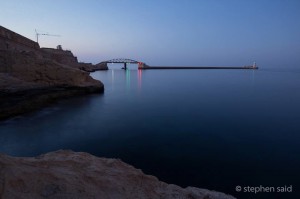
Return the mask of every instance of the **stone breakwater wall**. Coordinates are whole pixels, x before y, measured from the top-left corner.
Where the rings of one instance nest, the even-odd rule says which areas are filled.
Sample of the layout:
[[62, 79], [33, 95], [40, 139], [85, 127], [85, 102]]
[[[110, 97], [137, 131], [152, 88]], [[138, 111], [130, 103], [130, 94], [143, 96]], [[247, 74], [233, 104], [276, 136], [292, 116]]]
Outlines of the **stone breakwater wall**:
[[34, 52], [46, 59], [50, 59], [59, 63], [64, 64], [89, 72], [93, 72], [97, 70], [106, 70], [109, 68], [106, 66], [102, 66], [94, 65], [90, 63], [79, 63], [77, 57], [73, 55], [73, 53], [69, 50], [63, 50], [60, 44], [55, 48], [40, 48], [38, 43], [29, 39], [2, 26], [0, 26], [0, 50], [5, 51], [29, 52]]
[[0, 27], [0, 50], [9, 50], [28, 51], [32, 51], [37, 50], [40, 48], [38, 43], [31, 40], [23, 36], [1, 26]]
[[142, 199], [154, 199], [158, 198], [171, 199], [234, 199], [234, 197], [223, 193], [192, 187], [182, 188], [176, 185], [164, 183], [153, 176], [144, 174], [141, 170], [135, 168], [117, 159], [109, 159], [96, 157], [87, 153], [62, 150], [52, 152], [36, 157], [28, 157], [24, 158], [18, 157], [11, 157], [0, 153], [0, 198], [6, 199], [21, 198], [33, 198], [37, 199], [41, 198], [62, 198], [66, 199], [83, 198], [90, 199], [94, 198], [117, 199], [129, 199], [133, 198]]

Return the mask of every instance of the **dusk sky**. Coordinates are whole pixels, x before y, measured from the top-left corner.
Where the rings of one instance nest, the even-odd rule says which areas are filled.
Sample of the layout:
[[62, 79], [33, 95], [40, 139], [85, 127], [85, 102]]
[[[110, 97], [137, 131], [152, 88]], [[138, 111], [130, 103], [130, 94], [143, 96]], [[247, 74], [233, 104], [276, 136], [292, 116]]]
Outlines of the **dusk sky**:
[[129, 58], [145, 62], [150, 65], [171, 65], [212, 66], [240, 66], [252, 64], [254, 60], [262, 67], [300, 67], [300, 0], [294, 0], [151, 0], [147, 1], [135, 0], [0, 0], [0, 25], [36, 41], [35, 29], [42, 33], [57, 34], [61, 37], [47, 36], [40, 36], [39, 41], [41, 47], [55, 47], [60, 43], [64, 49], [71, 49], [80, 61], [96, 63], [113, 58]]

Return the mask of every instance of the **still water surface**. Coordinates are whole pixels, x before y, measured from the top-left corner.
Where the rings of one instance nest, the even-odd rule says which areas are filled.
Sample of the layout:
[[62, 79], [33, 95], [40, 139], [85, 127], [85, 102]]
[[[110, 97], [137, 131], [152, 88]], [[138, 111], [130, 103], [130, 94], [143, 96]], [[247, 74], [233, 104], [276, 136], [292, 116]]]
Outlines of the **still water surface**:
[[[195, 186], [227, 192], [241, 198], [277, 198], [291, 198], [299, 193], [300, 181], [300, 73], [286, 71], [260, 70], [158, 70], [143, 71], [131, 69], [126, 71], [114, 70], [94, 72], [92, 76], [104, 82], [105, 88], [104, 94], [84, 96], [64, 100], [42, 110], [6, 121], [0, 123], [0, 152], [16, 156], [31, 156], [59, 149], [69, 149], [88, 152], [98, 156], [118, 158], [137, 167], [142, 169], [145, 173], [155, 175], [161, 180], [183, 186]], [[237, 193], [234, 187], [238, 185], [243, 186], [276, 186], [293, 185], [293, 194], [289, 193], [271, 196], [270, 193], [252, 195], [254, 194]]]

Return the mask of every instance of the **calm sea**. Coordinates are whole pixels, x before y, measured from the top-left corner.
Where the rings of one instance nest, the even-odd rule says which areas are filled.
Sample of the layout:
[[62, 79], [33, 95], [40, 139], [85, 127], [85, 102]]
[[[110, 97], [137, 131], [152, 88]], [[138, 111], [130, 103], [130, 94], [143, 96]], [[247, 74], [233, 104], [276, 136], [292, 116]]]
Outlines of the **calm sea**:
[[[269, 70], [263, 69], [255, 70], [152, 70], [143, 71], [131, 69], [126, 71], [118, 69], [96, 72], [91, 75], [104, 82], [105, 93], [66, 99], [37, 112], [28, 114], [0, 123], [0, 152], [16, 156], [32, 156], [59, 149], [69, 149], [88, 152], [98, 156], [118, 158], [141, 169], [146, 173], [157, 176], [160, 180], [182, 186], [194, 186], [226, 192], [240, 198], [297, 198], [300, 190], [300, 72]], [[282, 187], [292, 185], [292, 193], [245, 193], [244, 187]], [[241, 186], [242, 192], [236, 192], [236, 186]]]

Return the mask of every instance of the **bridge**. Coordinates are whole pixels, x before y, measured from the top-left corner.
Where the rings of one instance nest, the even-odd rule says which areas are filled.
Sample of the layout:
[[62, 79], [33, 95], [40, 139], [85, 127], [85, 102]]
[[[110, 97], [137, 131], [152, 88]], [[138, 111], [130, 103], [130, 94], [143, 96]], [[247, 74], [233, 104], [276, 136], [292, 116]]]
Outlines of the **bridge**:
[[117, 59], [113, 59], [101, 62], [98, 64], [117, 63], [123, 63], [124, 65], [125, 66], [121, 69], [127, 69], [127, 64], [129, 63], [134, 64], [138, 64], [138, 69], [258, 69], [258, 68], [255, 62], [254, 63], [253, 65], [241, 66], [149, 66], [142, 62], [130, 59], [124, 58], [119, 58]]
[[124, 65], [123, 69], [127, 70], [125, 69], [127, 69], [127, 64], [138, 64], [138, 68], [144, 68], [142, 67], [146, 64], [145, 63], [138, 61], [130, 59], [124, 58], [116, 58], [118, 59], [113, 59], [101, 62], [100, 64], [103, 63], [105, 64], [110, 63], [123, 63]]

